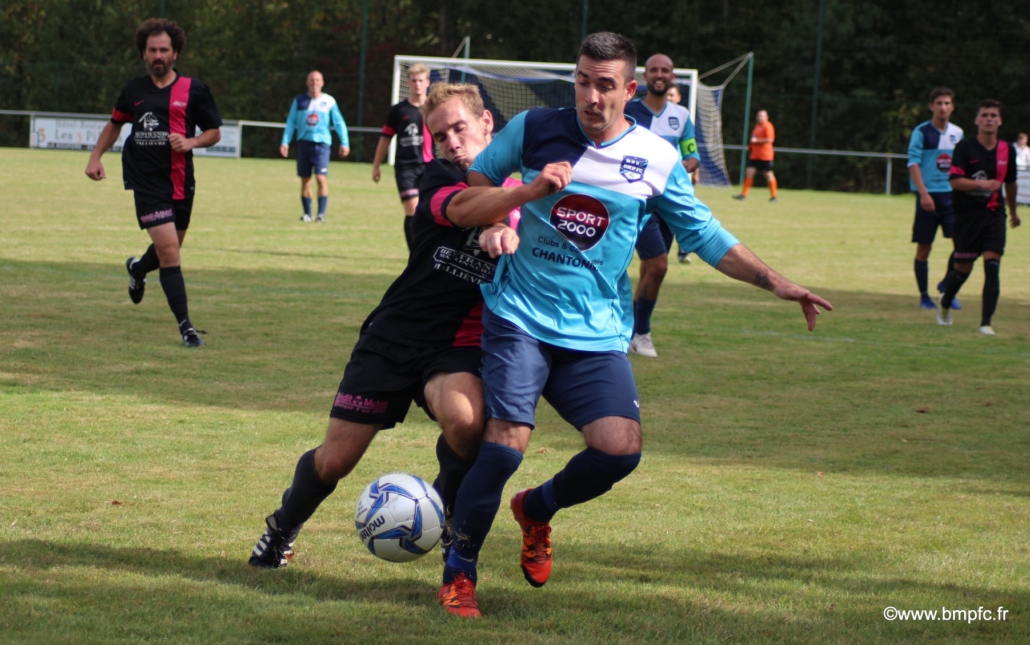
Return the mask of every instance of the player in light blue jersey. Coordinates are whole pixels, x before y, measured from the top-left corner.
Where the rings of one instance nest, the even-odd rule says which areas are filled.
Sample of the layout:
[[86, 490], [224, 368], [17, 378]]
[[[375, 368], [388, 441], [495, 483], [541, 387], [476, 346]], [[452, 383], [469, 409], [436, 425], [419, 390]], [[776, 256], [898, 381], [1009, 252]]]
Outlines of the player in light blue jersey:
[[346, 124], [334, 98], [321, 91], [324, 84], [323, 74], [316, 70], [308, 74], [307, 81], [308, 93], [296, 97], [292, 103], [281, 142], [280, 153], [285, 159], [288, 155], [289, 144], [296, 133], [298, 144], [297, 173], [301, 180], [301, 199], [303, 210], [302, 221], [311, 223], [311, 176], [313, 171], [318, 184], [318, 205], [317, 222], [324, 222], [329, 191], [327, 178], [333, 129], [337, 134], [340, 142], [338, 153], [341, 158], [348, 157], [350, 150]]
[[[675, 69], [670, 57], [656, 53], [645, 62], [644, 80], [648, 89], [644, 99], [635, 99], [626, 104], [625, 113], [635, 119], [638, 125], [658, 135], [680, 151], [684, 167], [690, 175], [699, 167], [700, 160], [690, 113], [685, 107], [667, 100], [667, 91], [675, 85]], [[668, 268], [667, 257], [672, 245], [673, 233], [660, 217], [648, 219], [637, 240], [636, 249], [640, 259], [640, 276], [634, 296], [633, 305], [635, 323], [628, 352], [648, 357], [658, 357], [651, 336], [651, 317], [657, 301], [659, 290]], [[688, 255], [681, 250], [680, 255], [685, 261]]]
[[[935, 304], [928, 292], [928, 259], [939, 226], [945, 238], [952, 238], [955, 219], [952, 203], [952, 189], [948, 180], [953, 151], [956, 145], [963, 137], [963, 130], [949, 121], [954, 108], [954, 93], [947, 87], [938, 87], [930, 93], [929, 107], [933, 115], [932, 119], [919, 124], [912, 133], [908, 150], [908, 166], [911, 190], [916, 194], [916, 210], [912, 238], [912, 242], [917, 244], [914, 269], [920, 296], [920, 306], [925, 309], [936, 309]], [[954, 269], [954, 254], [950, 253], [945, 277]], [[956, 310], [962, 308], [956, 299], [950, 307]], [[943, 292], [944, 279], [938, 285], [938, 291]]]
[[[529, 584], [543, 586], [551, 572], [550, 520], [557, 511], [601, 496], [637, 467], [641, 448], [639, 402], [627, 351], [632, 326], [630, 282], [627, 273], [638, 233], [649, 217], [658, 216], [668, 223], [681, 245], [729, 276], [771, 291], [778, 297], [799, 302], [811, 331], [820, 307], [832, 309], [829, 303], [771, 270], [721, 226], [704, 204], [698, 202], [678, 151], [624, 115], [625, 104], [634, 96], [636, 55], [632, 43], [615, 33], [596, 33], [585, 39], [576, 64], [576, 110], [535, 109], [514, 118], [476, 159], [468, 174], [470, 187], [455, 196], [448, 207], [449, 218], [461, 227], [465, 215], [499, 222], [514, 205], [522, 205], [518, 249], [505, 249], [492, 284], [484, 285], [483, 375], [488, 422], [484, 443], [456, 498], [452, 548], [447, 558], [440, 597], [449, 612], [464, 616], [479, 615], [474, 587], [480, 550], [498, 509], [505, 484], [519, 466], [529, 441], [539, 396], [544, 396], [566, 421], [581, 431], [587, 447], [542, 486], [517, 493], [510, 505], [523, 533], [521, 567]], [[516, 170], [532, 186], [549, 185], [552, 194], [523, 203], [518, 188], [495, 187]]]

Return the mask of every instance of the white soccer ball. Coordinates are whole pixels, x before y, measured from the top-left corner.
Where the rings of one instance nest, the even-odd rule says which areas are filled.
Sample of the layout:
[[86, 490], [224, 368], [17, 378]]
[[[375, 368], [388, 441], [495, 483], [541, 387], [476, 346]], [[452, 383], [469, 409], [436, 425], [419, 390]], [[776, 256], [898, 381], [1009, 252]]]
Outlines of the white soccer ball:
[[401, 473], [390, 473], [379, 478], [367, 486], [356, 501], [355, 525], [361, 540], [373, 555], [391, 562], [407, 562], [417, 559], [432, 550], [442, 536], [444, 521], [443, 502], [435, 489], [417, 476]]

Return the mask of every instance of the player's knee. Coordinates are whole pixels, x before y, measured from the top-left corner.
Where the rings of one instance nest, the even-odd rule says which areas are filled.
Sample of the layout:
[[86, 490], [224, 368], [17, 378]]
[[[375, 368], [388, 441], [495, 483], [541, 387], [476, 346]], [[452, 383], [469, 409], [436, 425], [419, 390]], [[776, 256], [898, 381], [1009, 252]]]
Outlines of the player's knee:
[[315, 461], [316, 470], [320, 479], [327, 484], [336, 482], [350, 474], [360, 459], [360, 455], [357, 456], [344, 453], [325, 451], [323, 447], [323, 453], [322, 458]]
[[483, 438], [484, 430], [484, 424], [481, 417], [470, 416], [462, 419], [451, 419], [446, 422], [441, 421], [441, 429], [446, 441], [453, 451], [464, 459], [471, 459], [475, 457]]
[[603, 479], [609, 488], [631, 474], [639, 464], [642, 455], [638, 452], [627, 454], [610, 454], [594, 449], [589, 449], [590, 457], [597, 466], [596, 471], [599, 477]]

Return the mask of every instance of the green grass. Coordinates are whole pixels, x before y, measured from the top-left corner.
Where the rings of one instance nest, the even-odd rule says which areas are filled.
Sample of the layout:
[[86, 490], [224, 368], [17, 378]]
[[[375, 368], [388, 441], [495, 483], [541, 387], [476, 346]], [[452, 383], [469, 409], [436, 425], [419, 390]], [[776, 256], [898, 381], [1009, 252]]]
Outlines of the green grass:
[[[86, 154], [0, 148], [0, 483], [0, 641], [7, 643], [788, 643], [1026, 643], [1030, 638], [1030, 230], [1011, 233], [993, 339], [978, 335], [980, 267], [975, 268], [952, 328], [941, 328], [918, 306], [912, 277], [911, 198], [787, 191], [771, 205], [760, 188], [742, 205], [717, 188], [699, 191], [723, 222], [771, 265], [835, 303], [810, 335], [797, 308], [698, 264], [671, 266], [653, 322], [659, 360], [634, 359], [644, 416], [645, 454], [639, 470], [599, 501], [562, 512], [554, 521], [555, 571], [546, 588], [530, 589], [518, 571], [518, 529], [503, 509], [480, 562], [482, 621], [464, 622], [444, 616], [435, 601], [440, 572], [438, 553], [406, 566], [377, 561], [362, 548], [352, 525], [353, 502], [363, 485], [381, 473], [402, 470], [433, 477], [435, 430], [420, 411], [383, 436], [304, 529], [293, 565], [281, 572], [254, 572], [245, 562], [302, 451], [319, 444], [332, 397], [361, 322], [405, 263], [401, 209], [390, 181], [372, 185], [369, 166], [333, 163], [328, 223], [302, 225], [291, 161], [198, 159], [195, 214], [183, 255], [193, 321], [209, 332], [204, 350], [184, 351], [156, 280], [139, 307], [125, 297], [124, 257], [142, 252], [147, 240], [134, 224], [131, 194], [121, 190], [118, 156], [106, 157], [110, 179], [97, 185], [83, 177]], [[529, 451], [508, 492], [541, 482], [581, 448], [581, 438], [543, 404]], [[1009, 609], [1005, 622], [886, 621], [881, 614], [888, 605], [903, 609]], [[931, 281], [940, 279], [948, 244], [942, 240], [931, 258]]]

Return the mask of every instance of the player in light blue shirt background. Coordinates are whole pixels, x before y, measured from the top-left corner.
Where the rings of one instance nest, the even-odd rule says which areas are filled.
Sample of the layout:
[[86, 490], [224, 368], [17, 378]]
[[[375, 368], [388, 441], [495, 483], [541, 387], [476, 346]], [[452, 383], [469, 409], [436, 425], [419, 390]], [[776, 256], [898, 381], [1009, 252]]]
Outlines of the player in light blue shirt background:
[[345, 121], [334, 98], [321, 91], [324, 85], [323, 75], [316, 70], [309, 73], [306, 81], [308, 92], [295, 98], [290, 109], [280, 147], [280, 153], [285, 159], [288, 155], [289, 145], [295, 134], [298, 142], [297, 173], [301, 180], [301, 201], [303, 210], [302, 221], [311, 223], [311, 174], [315, 175], [318, 185], [318, 207], [317, 222], [324, 222], [329, 193], [328, 186], [329, 153], [332, 142], [332, 131], [335, 130], [340, 142], [338, 153], [342, 159], [350, 154], [349, 140]]
[[[955, 146], [963, 137], [963, 130], [949, 121], [954, 108], [954, 93], [947, 87], [938, 87], [930, 92], [929, 107], [933, 115], [932, 119], [919, 124], [912, 133], [908, 150], [908, 166], [911, 190], [916, 194], [916, 211], [913, 227], [912, 242], [917, 244], [914, 269], [920, 296], [920, 307], [926, 309], [936, 309], [935, 304], [928, 292], [928, 259], [939, 227], [945, 238], [952, 238], [955, 218], [952, 203], [952, 189], [947, 179]], [[954, 269], [954, 254], [950, 252], [945, 277]], [[961, 309], [960, 303], [954, 299], [950, 308]], [[943, 292], [944, 279], [938, 285], [938, 291]]]
[[[632, 100], [626, 105], [625, 113], [636, 120], [637, 124], [658, 135], [679, 150], [685, 168], [690, 175], [697, 170], [700, 160], [690, 113], [686, 108], [667, 99], [667, 93], [675, 84], [675, 67], [670, 58], [663, 54], [654, 54], [646, 62], [643, 76], [647, 87], [645, 98]], [[651, 335], [651, 319], [660, 288], [668, 269], [668, 255], [671, 248], [673, 236], [671, 229], [659, 218], [650, 218], [640, 234], [636, 246], [640, 262], [640, 274], [633, 300], [634, 328], [629, 347], [630, 353], [653, 358], [658, 357]], [[681, 248], [679, 255], [681, 262], [687, 262], [690, 255]]]

